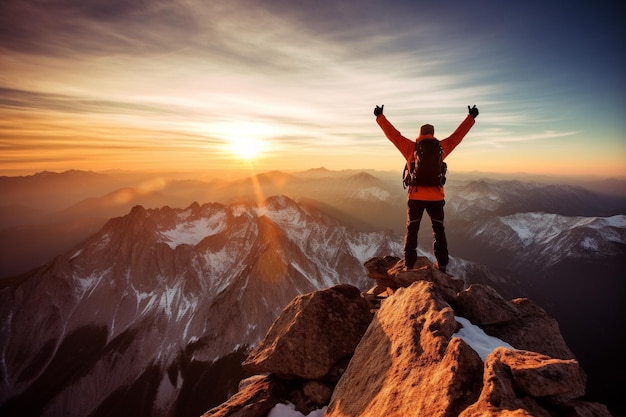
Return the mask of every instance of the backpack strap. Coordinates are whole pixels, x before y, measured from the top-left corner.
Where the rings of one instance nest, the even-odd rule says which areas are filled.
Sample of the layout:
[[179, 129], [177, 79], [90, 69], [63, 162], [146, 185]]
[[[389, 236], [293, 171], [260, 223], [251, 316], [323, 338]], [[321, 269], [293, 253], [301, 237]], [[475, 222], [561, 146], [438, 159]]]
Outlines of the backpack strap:
[[[408, 189], [409, 194], [411, 190], [411, 186], [409, 186], [410, 176], [411, 178], [411, 172], [412, 168], [410, 166], [411, 162], [407, 161], [404, 168], [402, 176], [403, 188], [405, 189], [409, 188]], [[417, 151], [418, 147], [418, 143], [417, 140], [414, 144], [413, 160], [412, 164], [414, 165], [416, 163], [415, 158], [415, 154]]]

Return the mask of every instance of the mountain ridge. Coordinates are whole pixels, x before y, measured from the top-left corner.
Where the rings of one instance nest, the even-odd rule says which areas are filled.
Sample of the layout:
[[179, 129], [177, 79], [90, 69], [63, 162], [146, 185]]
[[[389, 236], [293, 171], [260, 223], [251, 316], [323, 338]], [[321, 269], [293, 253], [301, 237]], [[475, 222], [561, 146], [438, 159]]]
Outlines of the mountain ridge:
[[[355, 234], [340, 245], [341, 233], [330, 233], [331, 229], [344, 230], [345, 225], [359, 224], [352, 230], [372, 232], [383, 218], [396, 225], [383, 232], [399, 249], [405, 214], [405, 197], [397, 178], [380, 179], [374, 184], [386, 191], [396, 189], [385, 203], [369, 192], [348, 199], [349, 193], [369, 189], [366, 180], [345, 189], [349, 177], [371, 180], [370, 176], [344, 171], [330, 173], [325, 180], [297, 182], [300, 193], [313, 197], [321, 190], [323, 199], [292, 199], [304, 212], [281, 210], [281, 200], [275, 199], [270, 215], [265, 217], [262, 210], [251, 210], [259, 197], [246, 188], [236, 189], [236, 195], [247, 197], [228, 203], [188, 203], [206, 200], [213, 191], [226, 189], [230, 183], [216, 181], [216, 188], [207, 188], [205, 182], [190, 181], [154, 184], [167, 196], [177, 196], [166, 205], [136, 210], [137, 219], [123, 226], [133, 207], [114, 217], [128, 236], [123, 252], [91, 251], [89, 263], [83, 260], [85, 243], [101, 231], [108, 219], [101, 219], [101, 226], [94, 227], [92, 222], [75, 223], [83, 235], [65, 240], [62, 234], [72, 230], [71, 224], [58, 224], [44, 235], [41, 228], [26, 227], [4, 234], [3, 268], [21, 247], [34, 247], [47, 236], [61, 249], [57, 259], [43, 268], [60, 276], [80, 265], [86, 270], [101, 258], [119, 259], [119, 264], [111, 266], [123, 284], [106, 287], [124, 294], [118, 307], [97, 307], [96, 322], [108, 314], [115, 318], [117, 342], [142, 350], [131, 342], [140, 332], [133, 328], [121, 336], [117, 331], [123, 329], [132, 314], [158, 308], [168, 321], [167, 308], [179, 303], [189, 311], [198, 306], [219, 316], [236, 317], [233, 331], [218, 326], [207, 336], [188, 335], [172, 362], [168, 378], [154, 382], [165, 371], [157, 368], [145, 369], [144, 383], [189, 393], [192, 388], [176, 385], [181, 373], [208, 372], [203, 360], [234, 361], [243, 355], [254, 337], [242, 344], [232, 343], [233, 352], [210, 341], [220, 338], [232, 338], [238, 330], [244, 335], [261, 334], [259, 327], [248, 329], [242, 318], [250, 319], [242, 305], [229, 303], [244, 294], [258, 312], [264, 302], [246, 289], [251, 275], [273, 277], [289, 275], [296, 290], [285, 287], [275, 293], [286, 303], [293, 294], [319, 286], [327, 286], [362, 268], [361, 262], [373, 253], [358, 248], [374, 247], [365, 234]], [[563, 333], [576, 352], [589, 375], [589, 389], [599, 399], [612, 392], [613, 404], [619, 404], [621, 367], [612, 360], [620, 355], [618, 350], [594, 343], [598, 336], [611, 345], [620, 344], [611, 329], [623, 326], [623, 309], [617, 295], [623, 286], [620, 272], [626, 268], [622, 228], [596, 216], [578, 219], [583, 223], [572, 230], [576, 218], [550, 212], [562, 212], [571, 200], [560, 196], [584, 196], [578, 209], [597, 214], [606, 207], [583, 203], [597, 196], [570, 187], [552, 188], [553, 197], [538, 203], [536, 190], [544, 185], [491, 181], [477, 182], [482, 188], [463, 188], [473, 183], [454, 180], [447, 187], [446, 223], [452, 260], [449, 271], [471, 281], [492, 285], [508, 297], [530, 296], [562, 323]], [[101, 301], [97, 294], [110, 279], [99, 270], [96, 276], [85, 272], [80, 286], [59, 280], [59, 288], [91, 291], [94, 303], [83, 303], [77, 310], [88, 324], [87, 318], [95, 314], [89, 307]], [[61, 345], [50, 342], [29, 370], [20, 369], [21, 375], [31, 375], [43, 361], [57, 364], [55, 352]], [[254, 248], [247, 243], [235, 244], [218, 225], [228, 217], [238, 232], [237, 240], [258, 239]], [[101, 339], [101, 329], [70, 327], [64, 337]], [[219, 292], [219, 297], [205, 304], [186, 295], [206, 288]], [[0, 289], [32, 279], [33, 271], [17, 277], [0, 280]], [[142, 216], [152, 217], [156, 226], [131, 232], [132, 223], [142, 221]], [[309, 219], [321, 219], [318, 228], [295, 224], [299, 212]], [[551, 229], [559, 231], [548, 245], [535, 236]], [[329, 263], [317, 260], [329, 255], [350, 256], [352, 260]], [[427, 252], [431, 239], [429, 228], [423, 226], [420, 241]], [[211, 286], [192, 272], [199, 264], [206, 268], [203, 274], [212, 277]], [[203, 210], [212, 214], [231, 212], [230, 216], [202, 220]], [[62, 311], [49, 305], [49, 314], [37, 320], [53, 319]], [[130, 270], [146, 277], [134, 282], [126, 278]], [[113, 245], [101, 233], [94, 245]], [[245, 253], [236, 260], [227, 253], [235, 248]], [[307, 242], [307, 236], [318, 236], [317, 248]], [[169, 271], [176, 276], [161, 281], [159, 275]], [[329, 176], [342, 178], [344, 185], [331, 183]], [[302, 276], [327, 277], [308, 283]], [[147, 334], [152, 349], [159, 343]], [[357, 217], [365, 212], [372, 212], [371, 218]], [[160, 284], [159, 293], [146, 290]], [[47, 299], [39, 296], [40, 305], [46, 305]], [[162, 326], [157, 320], [146, 327]], [[134, 261], [143, 265], [127, 269]], [[532, 211], [542, 207], [550, 209], [546, 212]], [[195, 321], [190, 327], [205, 328]], [[151, 236], [142, 235], [142, 230], [150, 230]], [[170, 285], [177, 280], [183, 281], [184, 285]], [[130, 391], [141, 389], [133, 382]], [[197, 199], [188, 199], [189, 189]], [[329, 238], [321, 241], [325, 229]], [[149, 249], [140, 242], [152, 242]], [[588, 227], [595, 222], [603, 228]], [[262, 189], [267, 197], [272, 189]], [[114, 396], [127, 394], [121, 389]], [[547, 262], [555, 254], [555, 263]], [[207, 235], [194, 233], [205, 230]]]
[[[285, 304], [297, 294], [338, 283], [340, 279], [358, 283], [364, 281], [362, 259], [372, 254], [399, 250], [397, 238], [388, 233], [367, 233], [353, 231], [320, 213], [307, 211], [286, 197], [271, 197], [262, 205], [193, 204], [184, 209], [147, 209], [136, 205], [127, 215], [109, 220], [97, 234], [45, 266], [16, 280], [2, 281], [0, 288], [0, 315], [2, 322], [0, 352], [6, 377], [0, 381], [0, 411], [31, 410], [33, 415], [44, 415], [63, 409], [66, 416], [105, 412], [112, 398], [137, 390], [146, 393], [145, 415], [152, 415], [161, 406], [173, 410], [184, 406], [176, 401], [177, 393], [195, 385], [197, 381], [183, 380], [189, 366], [209, 368], [220, 359], [258, 341]], [[75, 397], [73, 392], [84, 392], [90, 395]], [[50, 383], [56, 388], [51, 391], [44, 390]], [[32, 312], [27, 316], [19, 315], [17, 311]]]

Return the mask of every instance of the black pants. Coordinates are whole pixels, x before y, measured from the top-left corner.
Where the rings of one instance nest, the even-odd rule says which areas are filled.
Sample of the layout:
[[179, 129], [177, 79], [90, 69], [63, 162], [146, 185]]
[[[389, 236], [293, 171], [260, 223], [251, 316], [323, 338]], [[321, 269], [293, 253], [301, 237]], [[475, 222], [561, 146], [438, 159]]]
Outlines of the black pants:
[[409, 267], [413, 266], [417, 258], [418, 233], [424, 209], [430, 217], [433, 231], [433, 248], [435, 257], [440, 266], [446, 266], [449, 260], [448, 255], [447, 243], [444, 224], [444, 200], [437, 201], [408, 200], [407, 223], [404, 245], [404, 254], [405, 264]]

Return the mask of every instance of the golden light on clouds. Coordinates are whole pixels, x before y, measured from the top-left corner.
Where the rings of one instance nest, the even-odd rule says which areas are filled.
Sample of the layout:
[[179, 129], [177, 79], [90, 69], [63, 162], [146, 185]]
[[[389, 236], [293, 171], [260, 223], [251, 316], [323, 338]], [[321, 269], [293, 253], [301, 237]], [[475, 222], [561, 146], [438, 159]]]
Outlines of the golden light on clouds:
[[[544, 15], [517, 10], [514, 21], [489, 19], [489, 25], [475, 23], [487, 17], [472, 8], [452, 11], [436, 3], [401, 2], [397, 4], [329, 2], [324, 3], [231, 1], [114, 2], [104, 9], [99, 3], [67, 1], [53, 8], [47, 3], [0, 1], [0, 160], [1, 173], [75, 169], [142, 169], [195, 170], [239, 168], [242, 162], [253, 161], [256, 171], [316, 168], [400, 170], [399, 153], [383, 136], [371, 113], [375, 105], [385, 104], [385, 115], [407, 138], [415, 137], [421, 123], [434, 123], [438, 137], [450, 134], [466, 114], [467, 104], [476, 104], [481, 112], [476, 125], [457, 150], [460, 166], [483, 171], [543, 169], [549, 165], [526, 159], [538, 143], [542, 144], [540, 158], [558, 160], [569, 173], [609, 171], [626, 175], [626, 127], [624, 123], [623, 74], [613, 55], [598, 57], [602, 52], [593, 41], [607, 26], [585, 31], [584, 43], [574, 41], [580, 33], [576, 15], [562, 21], [564, 26], [544, 25], [546, 32], [533, 31], [531, 40], [525, 23], [534, 23]], [[603, 157], [579, 163], [585, 141], [593, 133]], [[601, 67], [579, 60], [584, 48], [590, 48]], [[577, 11], [586, 26], [602, 20], [586, 18], [599, 10]], [[568, 43], [553, 41], [567, 34]], [[548, 46], [560, 44], [558, 54]]]

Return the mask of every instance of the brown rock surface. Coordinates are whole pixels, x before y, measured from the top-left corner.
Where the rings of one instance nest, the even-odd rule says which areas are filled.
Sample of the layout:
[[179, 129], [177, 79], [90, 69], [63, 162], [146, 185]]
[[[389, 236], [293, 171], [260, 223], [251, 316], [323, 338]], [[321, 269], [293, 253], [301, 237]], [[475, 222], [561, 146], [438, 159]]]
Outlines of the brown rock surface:
[[434, 268], [433, 264], [425, 257], [418, 257], [414, 266], [412, 269], [405, 269], [403, 263], [399, 258], [391, 257], [386, 257], [382, 258], [373, 258], [364, 263], [368, 272], [368, 276], [374, 279], [378, 286], [388, 287], [395, 290], [395, 289], [409, 286], [413, 283], [419, 281], [428, 281], [436, 284], [436, 290], [441, 293], [445, 301], [450, 303], [454, 303], [458, 292], [464, 289], [464, 282], [449, 275], [441, 272]]
[[321, 406], [327, 403], [331, 396], [333, 391], [329, 386], [325, 384], [318, 381], [308, 381], [303, 384], [303, 388], [302, 390], [305, 397], [318, 406]]
[[329, 374], [335, 364], [353, 353], [372, 318], [368, 304], [362, 297], [358, 289], [348, 285], [340, 285], [325, 290], [317, 291], [296, 297], [283, 311], [270, 328], [264, 339], [250, 354], [243, 364], [250, 371], [262, 373], [273, 373], [288, 377], [296, 377], [304, 379], [321, 379]]
[[528, 298], [520, 298], [509, 301], [504, 300], [494, 289], [488, 286], [475, 284], [462, 291], [458, 295], [455, 307], [458, 315], [466, 318], [483, 329], [487, 334], [500, 338], [516, 348], [541, 353], [553, 358], [570, 359], [575, 357], [563, 338], [557, 321]]
[[507, 322], [517, 319], [521, 316], [520, 311], [510, 302], [504, 299], [496, 290], [489, 286], [480, 284], [474, 284], [459, 293], [456, 305], [456, 311], [458, 315], [466, 318], [474, 324], [481, 326]]
[[[396, 265], [401, 259], [397, 257], [391, 256], [386, 256], [382, 257], [375, 257], [368, 260], [364, 263], [365, 269], [366, 267], [368, 277], [369, 277], [377, 281], [380, 280], [385, 280], [389, 279], [389, 275], [387, 271]], [[389, 281], [390, 285], [394, 285], [394, 281]]]
[[[385, 301], [363, 337], [346, 371], [334, 391], [326, 416], [330, 417], [347, 416], [403, 416], [407, 415], [454, 416], [478, 398], [482, 368], [482, 362], [476, 353], [459, 338], [450, 343], [450, 339], [457, 326], [452, 309], [441, 297], [430, 282], [421, 281], [401, 290]], [[462, 368], [467, 372], [458, 372]]]
[[585, 390], [586, 377], [576, 360], [554, 359], [538, 353], [518, 350], [513, 351], [498, 347], [492, 354], [496, 359], [500, 361], [510, 369], [515, 388], [519, 391], [535, 397], [541, 397], [561, 395], [571, 398], [583, 397]]
[[497, 357], [490, 355], [485, 364], [483, 379], [483, 387], [478, 401], [460, 413], [459, 417], [501, 417], [510, 416], [551, 417], [549, 413], [538, 405], [533, 398], [528, 396], [518, 397], [515, 391], [513, 383], [511, 379], [508, 367], [501, 362]]
[[577, 361], [573, 360], [554, 359], [534, 352], [509, 350], [504, 348], [497, 348], [486, 360], [482, 391], [478, 401], [461, 413], [459, 417], [508, 416], [534, 416], [538, 417], [561, 416], [590, 416], [605, 417], [610, 415], [603, 405], [581, 401], [570, 401], [570, 399], [580, 397], [584, 394], [585, 376]]
[[268, 413], [275, 405], [284, 401], [285, 395], [287, 388], [287, 384], [279, 379], [271, 376], [260, 376], [250, 380], [248, 383], [244, 384], [238, 393], [233, 396], [226, 402], [206, 412], [202, 417], [266, 417]]
[[[491, 287], [476, 284], [464, 290], [461, 282], [434, 269], [425, 257], [415, 270], [405, 271], [389, 257], [367, 261], [368, 275], [376, 279], [377, 285], [363, 295], [354, 287], [343, 285], [297, 297], [283, 311], [262, 342], [252, 353], [245, 364], [251, 370], [274, 373], [249, 379], [229, 411], [218, 408], [222, 416], [252, 416], [241, 403], [247, 394], [253, 410], [260, 409], [263, 397], [281, 390], [260, 385], [282, 376], [284, 401], [291, 401], [304, 415], [324, 405], [332, 393], [325, 417], [436, 416], [454, 417], [517, 416], [550, 417], [611, 417], [605, 405], [584, 401], [586, 376], [563, 339], [556, 320], [528, 299], [505, 300]], [[463, 340], [455, 334], [459, 326], [454, 316], [463, 316], [489, 334], [509, 343], [516, 349], [497, 348], [488, 355], [485, 364], [469, 344], [481, 344], [483, 340], [464, 333]], [[369, 313], [372, 300], [378, 301], [373, 318]]]

